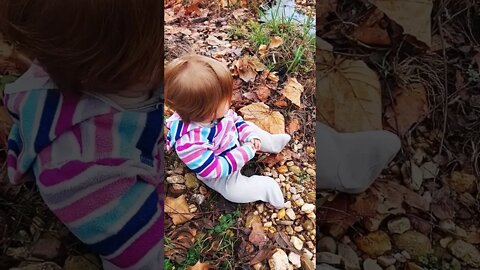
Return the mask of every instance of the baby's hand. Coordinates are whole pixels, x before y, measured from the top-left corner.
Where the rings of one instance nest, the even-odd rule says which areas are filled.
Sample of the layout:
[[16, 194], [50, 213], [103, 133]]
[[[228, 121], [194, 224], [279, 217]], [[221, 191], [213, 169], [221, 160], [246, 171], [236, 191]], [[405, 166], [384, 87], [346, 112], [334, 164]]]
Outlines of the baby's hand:
[[251, 141], [256, 151], [260, 150], [261, 146], [261, 141], [258, 139], [255, 138], [250, 141], [250, 143]]

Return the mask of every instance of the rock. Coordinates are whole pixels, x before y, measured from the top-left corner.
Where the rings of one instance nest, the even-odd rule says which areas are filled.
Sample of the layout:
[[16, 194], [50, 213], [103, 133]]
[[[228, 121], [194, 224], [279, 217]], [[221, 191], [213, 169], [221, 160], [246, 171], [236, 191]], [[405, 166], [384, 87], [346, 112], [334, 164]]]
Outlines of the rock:
[[389, 216], [389, 214], [378, 214], [377, 216], [373, 217], [369, 217], [364, 219], [363, 222], [364, 227], [370, 232], [373, 232], [378, 230], [381, 224], [385, 218]]
[[336, 253], [337, 249], [337, 245], [335, 241], [332, 237], [327, 236], [320, 239], [319, 240], [317, 245], [319, 251], [323, 251], [332, 253]]
[[316, 205], [307, 203], [303, 205], [302, 204], [301, 210], [302, 212], [307, 214], [311, 213], [315, 210], [315, 206]]
[[299, 200], [295, 200], [295, 204], [299, 207], [301, 207], [305, 204], [303, 199], [301, 198], [297, 199]]
[[314, 177], [316, 176], [316, 171], [310, 168], [306, 169], [307, 174], [308, 174]]
[[290, 252], [290, 254], [288, 256], [289, 260], [293, 265], [294, 266], [298, 268], [302, 267], [301, 266], [301, 256], [294, 252]]
[[64, 270], [60, 266], [53, 262], [42, 262], [44, 263], [32, 264], [20, 267], [14, 268], [10, 268], [10, 270]]
[[64, 248], [62, 244], [58, 239], [51, 237], [46, 237], [38, 240], [33, 246], [31, 250], [31, 254], [32, 256], [46, 260], [52, 260], [64, 254], [66, 250]]
[[356, 252], [348, 245], [343, 243], [339, 243], [338, 248], [338, 255], [342, 257], [344, 265], [346, 270], [360, 270], [360, 265], [359, 258]]
[[397, 253], [393, 254], [394, 257], [398, 262], [403, 263], [404, 263], [408, 260], [400, 253]]
[[308, 219], [304, 221], [302, 225], [305, 230], [310, 231], [314, 229], [314, 224], [312, 220]]
[[270, 221], [266, 222], [265, 221], [264, 226], [265, 228], [269, 228], [273, 226], [273, 223]]
[[277, 215], [278, 219], [283, 219], [285, 217], [286, 211], [285, 209], [282, 209], [278, 211]]
[[377, 260], [380, 266], [385, 267], [387, 267], [396, 263], [396, 259], [392, 256], [381, 256], [377, 258]]
[[199, 183], [197, 177], [192, 173], [187, 173], [185, 176], [185, 185], [186, 185], [188, 189], [195, 189], [199, 187]]
[[410, 221], [409, 219], [405, 217], [400, 217], [402, 218], [397, 218], [390, 221], [389, 221], [387, 225], [390, 232], [396, 234], [402, 234], [407, 231], [410, 230], [411, 226]]
[[288, 268], [289, 263], [289, 259], [286, 253], [281, 249], [279, 249], [277, 248], [272, 256], [268, 261], [271, 270], [287, 270]]
[[297, 250], [301, 250], [303, 247], [303, 243], [304, 245], [303, 241], [296, 236], [292, 236], [291, 241], [294, 246]]
[[363, 269], [368, 270], [383, 270], [377, 263], [377, 261], [369, 258], [367, 258], [363, 263]]
[[408, 262], [407, 265], [406, 270], [422, 270], [424, 269], [420, 266], [412, 262]]
[[102, 268], [100, 260], [94, 255], [92, 254], [87, 254], [83, 256], [69, 256], [65, 262], [64, 269], [65, 270], [82, 270], [86, 269], [93, 270], [101, 270]]
[[284, 206], [286, 208], [291, 208], [292, 206], [291, 202], [289, 201], [287, 201]]
[[[279, 220], [281, 221], [277, 221], [277, 223], [278, 225], [289, 226], [293, 225], [294, 223], [294, 221], [290, 220]], [[293, 229], [291, 227], [289, 228], [292, 229], [292, 233], [293, 233]]]
[[174, 195], [179, 195], [184, 194], [186, 190], [186, 186], [183, 184], [172, 184], [170, 185], [169, 186], [169, 191]]
[[392, 266], [388, 266], [387, 268], [384, 269], [387, 270], [396, 270], [396, 269], [395, 265], [390, 265]]
[[327, 252], [318, 252], [317, 255], [317, 259], [319, 263], [324, 263], [332, 265], [338, 265], [341, 263], [342, 257], [333, 253]]
[[440, 240], [439, 242], [441, 247], [443, 248], [447, 248], [449, 243], [454, 239], [451, 237], [446, 237], [441, 239]]
[[449, 244], [448, 248], [453, 255], [464, 262], [473, 267], [479, 268], [480, 266], [480, 251], [473, 245], [462, 240], [455, 240]]
[[427, 236], [417, 231], [410, 230], [400, 235], [395, 236], [394, 240], [396, 245], [399, 249], [407, 251], [410, 255], [416, 258], [422, 256], [432, 253], [432, 248], [430, 240]]
[[284, 174], [288, 172], [288, 170], [287, 166], [283, 165], [277, 168], [277, 172], [281, 174]]
[[449, 186], [454, 190], [459, 193], [463, 193], [467, 192], [469, 193], [474, 191], [476, 186], [476, 178], [474, 175], [461, 172], [455, 171], [448, 180]]
[[172, 184], [181, 184], [185, 183], [185, 178], [181, 175], [173, 175], [166, 178], [167, 183]]
[[358, 248], [371, 257], [377, 257], [382, 255], [388, 251], [392, 249], [392, 248], [389, 236], [383, 231], [377, 231], [368, 234], [368, 235], [356, 238], [355, 242]]
[[291, 220], [295, 220], [296, 218], [296, 216], [294, 210], [292, 208], [288, 208], [286, 211], [286, 213], [287, 217]]
[[193, 194], [192, 197], [193, 201], [198, 205], [201, 205], [205, 200], [205, 196], [201, 194]]
[[300, 175], [302, 171], [301, 170], [298, 166], [294, 165], [295, 166], [291, 166], [288, 168], [290, 172], [294, 173], [296, 175]]

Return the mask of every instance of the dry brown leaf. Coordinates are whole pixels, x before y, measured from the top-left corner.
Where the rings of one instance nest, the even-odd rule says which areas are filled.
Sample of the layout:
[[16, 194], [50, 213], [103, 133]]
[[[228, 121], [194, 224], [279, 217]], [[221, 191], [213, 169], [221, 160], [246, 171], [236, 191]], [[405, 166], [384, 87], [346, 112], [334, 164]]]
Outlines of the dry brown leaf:
[[300, 129], [300, 122], [297, 118], [293, 118], [289, 123], [287, 127], [287, 132], [291, 135], [292, 135], [297, 131]]
[[261, 45], [260, 45], [258, 50], [260, 57], [264, 57], [267, 51], [267, 46], [263, 44]]
[[266, 69], [266, 66], [263, 64], [261, 62], [257, 57], [247, 56], [245, 56], [241, 58], [235, 63], [235, 65], [237, 73], [242, 80], [246, 82], [254, 81], [257, 75], [257, 72], [262, 71]]
[[211, 36], [210, 34], [206, 40], [207, 44], [214, 46], [216, 46], [220, 45], [225, 42], [220, 40], [216, 37], [212, 35]]
[[249, 236], [249, 241], [253, 244], [257, 246], [261, 246], [265, 244], [268, 238], [267, 237], [264, 231], [262, 223], [256, 222], [252, 224], [252, 230]]
[[280, 112], [272, 110], [267, 105], [262, 102], [258, 103], [254, 103], [246, 106], [240, 109], [240, 112], [243, 114], [244, 120], [253, 122], [255, 124], [266, 131], [272, 134], [280, 134], [285, 133], [285, 121], [284, 117]]
[[405, 0], [401, 1], [395, 0], [368, 0], [387, 15], [391, 19], [403, 27], [405, 33], [413, 36], [418, 40], [430, 47], [431, 45], [431, 14], [433, 5], [432, 0]]
[[320, 121], [325, 122], [340, 131], [347, 132], [382, 129], [382, 118], [381, 90], [379, 79], [376, 73], [367, 66], [364, 62], [359, 60], [337, 59], [330, 63], [333, 59], [326, 57], [317, 61], [317, 88], [316, 95], [317, 117]]
[[355, 39], [367, 44], [374, 45], [387, 46], [391, 44], [391, 40], [387, 30], [382, 27], [381, 23], [385, 15], [381, 10], [375, 9], [369, 16], [367, 20], [360, 24], [358, 28], [357, 27], [353, 33], [353, 36]]
[[395, 97], [393, 106], [389, 106], [385, 112], [385, 116], [389, 125], [393, 128], [396, 129], [398, 123], [398, 132], [401, 136], [405, 135], [412, 125], [424, 119], [428, 112], [427, 97], [425, 87], [421, 84], [415, 84], [406, 89], [400, 89], [395, 92], [399, 93]]
[[214, 268], [207, 263], [201, 263], [199, 260], [196, 264], [188, 268], [190, 270], [207, 270], [212, 269]]
[[276, 83], [279, 81], [279, 76], [278, 78], [277, 72], [269, 72], [267, 78], [272, 81]]
[[239, 8], [241, 9], [237, 9], [232, 12], [233, 16], [238, 20], [240, 18], [244, 17], [245, 15], [246, 9], [244, 8]]
[[194, 217], [194, 215], [190, 213], [188, 204], [186, 200], [185, 195], [182, 195], [177, 198], [170, 197], [166, 197], [165, 202], [165, 213], [166, 213], [172, 218], [172, 222], [176, 225], [182, 224], [190, 220]]
[[263, 102], [267, 101], [267, 100], [270, 96], [271, 92], [270, 88], [265, 85], [260, 85], [255, 91], [256, 94], [259, 100]]
[[350, 210], [357, 215], [363, 217], [374, 217], [376, 214], [376, 210], [380, 201], [378, 197], [373, 193], [369, 191], [368, 191], [356, 196], [355, 201], [350, 207]]
[[275, 106], [280, 108], [284, 108], [288, 106], [288, 104], [285, 99], [285, 98], [282, 97], [281, 99], [277, 99], [274, 103]]
[[282, 45], [284, 42], [283, 38], [282, 38], [278, 36], [275, 36], [271, 38], [270, 43], [268, 46], [268, 49], [276, 48]]
[[301, 103], [301, 94], [302, 94], [304, 90], [304, 86], [299, 83], [296, 78], [292, 77], [289, 77], [285, 86], [283, 93], [284, 96], [290, 100], [294, 104], [301, 108], [303, 107]]

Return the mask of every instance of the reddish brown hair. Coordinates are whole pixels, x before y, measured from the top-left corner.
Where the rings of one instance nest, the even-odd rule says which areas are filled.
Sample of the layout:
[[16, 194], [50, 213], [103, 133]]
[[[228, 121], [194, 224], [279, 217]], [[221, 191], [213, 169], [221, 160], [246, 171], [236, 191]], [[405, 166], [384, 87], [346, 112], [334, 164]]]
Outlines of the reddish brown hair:
[[233, 84], [233, 79], [230, 71], [225, 65], [218, 61], [211, 58], [199, 55], [187, 55], [172, 61], [165, 66], [164, 84], [165, 98], [165, 102], [168, 107], [177, 112], [184, 122], [189, 122], [194, 121], [201, 122], [207, 120], [214, 115], [223, 102], [228, 101], [232, 98]]
[[138, 84], [143, 84], [153, 87], [160, 86], [163, 78], [163, 2], [156, 0], [0, 0], [0, 29], [10, 41], [17, 43], [19, 47], [38, 60], [61, 90], [108, 92], [113, 93], [124, 90]]

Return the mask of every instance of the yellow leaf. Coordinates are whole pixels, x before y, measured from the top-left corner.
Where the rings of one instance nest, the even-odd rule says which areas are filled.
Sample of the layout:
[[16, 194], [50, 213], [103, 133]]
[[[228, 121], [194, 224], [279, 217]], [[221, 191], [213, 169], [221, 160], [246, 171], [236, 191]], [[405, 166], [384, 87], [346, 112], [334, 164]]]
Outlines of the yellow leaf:
[[170, 197], [166, 197], [165, 202], [165, 213], [166, 213], [171, 217], [174, 224], [177, 225], [182, 224], [190, 220], [194, 217], [194, 215], [190, 213], [188, 204], [185, 198], [185, 195], [182, 195], [177, 198]]
[[275, 36], [271, 38], [270, 43], [268, 47], [268, 49], [276, 48], [280, 46], [284, 43], [283, 38], [282, 38], [278, 36]]
[[201, 263], [199, 260], [195, 265], [188, 268], [190, 270], [205, 270], [214, 269], [207, 263]]
[[280, 112], [271, 110], [267, 105], [262, 102], [251, 104], [240, 109], [240, 112], [243, 114], [244, 120], [252, 122], [264, 130], [273, 134], [281, 134], [285, 133], [285, 121], [284, 117]]
[[432, 0], [405, 0], [401, 1], [395, 0], [371, 0], [369, 1], [386, 14], [391, 19], [403, 27], [405, 33], [413, 36], [430, 47], [431, 45], [431, 13], [433, 5]]
[[301, 108], [302, 107], [301, 100], [301, 95], [304, 89], [304, 87], [298, 82], [296, 78], [289, 77], [286, 85], [283, 92], [283, 95], [290, 100], [294, 104]]
[[334, 60], [329, 57], [324, 59], [326, 62], [317, 62], [317, 88], [316, 95], [317, 117], [319, 121], [327, 123], [340, 131], [347, 132], [382, 129], [382, 115], [381, 92], [380, 83], [377, 74], [366, 65], [363, 61], [357, 60], [338, 59]]

